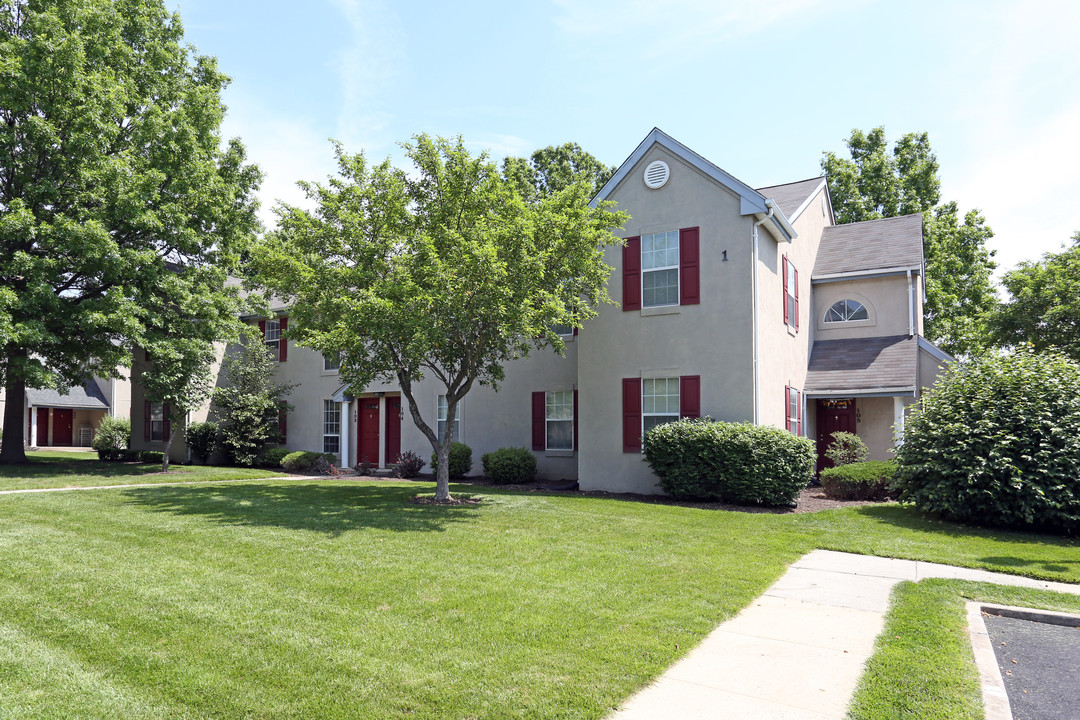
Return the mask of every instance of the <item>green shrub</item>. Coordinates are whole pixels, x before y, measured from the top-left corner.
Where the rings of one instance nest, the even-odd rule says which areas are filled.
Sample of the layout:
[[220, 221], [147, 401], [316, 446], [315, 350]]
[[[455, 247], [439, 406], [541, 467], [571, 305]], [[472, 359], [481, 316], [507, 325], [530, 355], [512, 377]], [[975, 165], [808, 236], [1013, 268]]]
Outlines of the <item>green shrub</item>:
[[869, 456], [868, 449], [864, 441], [855, 433], [839, 431], [832, 433], [833, 439], [825, 451], [825, 457], [832, 461], [835, 466], [841, 466], [853, 463], [861, 463], [866, 461]]
[[718, 422], [707, 418], [681, 420], [650, 428], [643, 440], [643, 456], [659, 478], [660, 487], [668, 494], [681, 499], [714, 500], [743, 504], [785, 505], [791, 503], [812, 479], [815, 460], [814, 444], [809, 438], [799, 437], [778, 428], [741, 423]]
[[217, 448], [219, 441], [219, 426], [213, 422], [195, 422], [188, 426], [185, 433], [187, 445], [191, 452], [192, 456], [206, 464]]
[[127, 449], [116, 452], [113, 458], [115, 460], [125, 462], [138, 462], [139, 460], [140, 451]]
[[532, 482], [536, 475], [537, 463], [535, 455], [526, 448], [501, 448], [495, 451], [483, 454], [481, 459], [484, 473], [492, 482], [499, 484], [518, 484]]
[[97, 451], [100, 460], [120, 460], [125, 450], [130, 446], [131, 428], [130, 420], [106, 416], [101, 419], [91, 447]]
[[157, 451], [144, 451], [138, 451], [137, 456], [139, 462], [145, 464], [156, 464], [161, 465], [164, 460], [164, 453]]
[[827, 497], [839, 500], [883, 500], [893, 495], [893, 483], [897, 465], [892, 461], [865, 461], [842, 465], [822, 470], [820, 474], [820, 482]]
[[336, 461], [336, 455], [328, 453], [320, 453], [308, 451], [295, 451], [287, 454], [283, 457], [280, 464], [286, 470], [290, 472], [327, 472], [331, 463]]
[[395, 475], [399, 478], [407, 479], [416, 477], [419, 474], [425, 463], [418, 454], [410, 451], [405, 451], [400, 453], [396, 462]]
[[[458, 442], [452, 442], [449, 450], [448, 469], [450, 478], [461, 478], [468, 474], [472, 467], [472, 450], [468, 445]], [[438, 466], [437, 455], [433, 453], [430, 464], [433, 473], [437, 473]]]
[[283, 459], [294, 452], [284, 447], [274, 447], [266, 450], [259, 459], [258, 463], [261, 467], [276, 468], [281, 467]]
[[1059, 355], [1022, 350], [1006, 355], [989, 355], [950, 367], [933, 389], [925, 394], [905, 425], [904, 442], [897, 454], [901, 499], [914, 502], [919, 509], [961, 522], [1002, 527], [1028, 528], [1073, 533], [1080, 531], [1080, 364]]

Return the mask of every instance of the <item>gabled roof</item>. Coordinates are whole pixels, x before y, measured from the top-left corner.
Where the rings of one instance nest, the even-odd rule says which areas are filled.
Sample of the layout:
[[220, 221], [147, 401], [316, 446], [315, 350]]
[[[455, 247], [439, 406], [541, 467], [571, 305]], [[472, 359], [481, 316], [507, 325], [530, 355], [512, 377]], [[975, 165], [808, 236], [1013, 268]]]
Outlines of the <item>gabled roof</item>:
[[898, 335], [894, 336], [816, 341], [812, 349], [804, 391], [808, 396], [823, 395], [914, 394], [917, 382], [917, 363], [918, 341], [914, 336]]
[[[766, 197], [659, 129], [655, 127], [619, 167], [614, 174], [590, 202], [591, 207], [606, 199], [654, 145], [659, 145], [674, 155], [739, 196], [742, 215], [755, 215], [760, 220], [770, 218], [765, 224], [770, 233], [780, 241], [790, 241], [797, 236], [784, 213], [775, 203], [770, 203]], [[775, 213], [769, 218], [770, 208]]]
[[35, 389], [27, 388], [25, 392], [28, 404], [33, 407], [85, 408], [92, 409], [109, 409], [109, 404], [95, 381], [90, 379], [82, 387], [72, 387], [68, 393], [62, 394], [53, 389]]
[[913, 214], [904, 216], [830, 226], [824, 228], [812, 277], [816, 281], [842, 274], [872, 273], [876, 271], [901, 271], [909, 269], [922, 273], [923, 252], [922, 214]]
[[808, 203], [827, 183], [825, 177], [818, 177], [784, 184], [758, 188], [757, 192], [765, 197], [773, 199], [787, 218], [792, 222], [800, 215]]

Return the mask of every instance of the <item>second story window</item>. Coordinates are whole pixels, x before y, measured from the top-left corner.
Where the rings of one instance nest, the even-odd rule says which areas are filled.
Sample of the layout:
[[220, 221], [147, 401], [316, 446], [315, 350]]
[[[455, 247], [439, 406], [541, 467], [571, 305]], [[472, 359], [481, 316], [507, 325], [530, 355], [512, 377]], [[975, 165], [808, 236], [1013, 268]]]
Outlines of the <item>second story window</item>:
[[341, 362], [341, 358], [339, 354], [332, 353], [328, 355], [324, 353], [323, 358], [324, 372], [335, 372], [340, 370]]
[[265, 321], [265, 332], [264, 341], [268, 351], [277, 358], [279, 351], [279, 347], [281, 334], [280, 321], [275, 319]]
[[869, 319], [869, 315], [866, 307], [859, 302], [851, 299], [844, 299], [837, 302], [830, 306], [825, 315], [824, 322], [829, 323], [848, 322]]
[[799, 329], [799, 291], [798, 272], [794, 265], [785, 254], [782, 265], [784, 301], [784, 322], [792, 329], [796, 331]]
[[655, 307], [680, 304], [679, 281], [680, 252], [679, 232], [675, 230], [641, 236], [642, 307]]

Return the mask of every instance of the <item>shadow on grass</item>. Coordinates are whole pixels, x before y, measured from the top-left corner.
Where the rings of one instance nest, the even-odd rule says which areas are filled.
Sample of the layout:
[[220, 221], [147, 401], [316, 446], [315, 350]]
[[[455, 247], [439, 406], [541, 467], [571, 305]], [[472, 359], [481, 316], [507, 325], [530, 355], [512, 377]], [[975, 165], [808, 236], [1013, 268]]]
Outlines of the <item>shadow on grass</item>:
[[132, 488], [124, 491], [126, 502], [146, 507], [154, 511], [203, 517], [222, 524], [258, 527], [272, 527], [319, 532], [334, 536], [353, 530], [368, 528], [405, 532], [442, 531], [450, 524], [468, 521], [476, 515], [478, 507], [473, 505], [452, 506], [418, 505], [408, 502], [419, 488], [360, 484], [334, 485], [319, 483], [289, 482], [280, 484], [256, 484], [205, 486], [171, 486], [148, 488]]
[[0, 465], [0, 478], [42, 478], [69, 475], [88, 475], [104, 477], [114, 477], [139, 476], [160, 471], [161, 464], [126, 463], [101, 461], [88, 453], [87, 459], [77, 458], [35, 457], [29, 455], [27, 463], [10, 465]]

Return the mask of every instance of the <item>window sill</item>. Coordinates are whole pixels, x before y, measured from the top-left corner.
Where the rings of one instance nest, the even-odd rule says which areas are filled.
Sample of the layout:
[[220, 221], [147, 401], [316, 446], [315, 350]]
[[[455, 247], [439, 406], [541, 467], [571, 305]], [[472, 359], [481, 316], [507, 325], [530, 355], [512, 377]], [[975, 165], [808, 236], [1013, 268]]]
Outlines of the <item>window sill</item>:
[[660, 315], [677, 314], [681, 312], [681, 306], [675, 305], [664, 306], [645, 308], [640, 309], [640, 316], [651, 316]]
[[545, 450], [545, 457], [573, 457], [575, 454], [575, 450]]
[[798, 332], [794, 327], [790, 325], [786, 325], [787, 331], [789, 335], [793, 337], [797, 336]]

